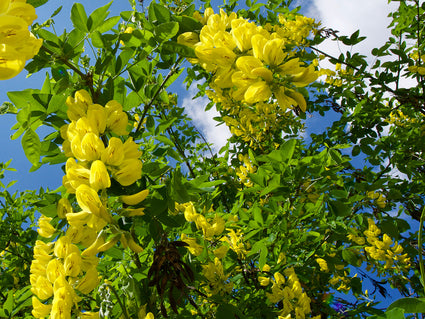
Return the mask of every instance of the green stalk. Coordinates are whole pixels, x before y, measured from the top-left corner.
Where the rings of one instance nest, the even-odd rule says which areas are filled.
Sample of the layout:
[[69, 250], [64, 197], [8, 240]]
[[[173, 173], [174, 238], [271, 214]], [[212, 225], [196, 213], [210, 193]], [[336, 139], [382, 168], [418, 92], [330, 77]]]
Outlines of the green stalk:
[[422, 233], [424, 224], [425, 214], [425, 207], [424, 207], [421, 214], [419, 229], [418, 240], [418, 245], [419, 263], [421, 280], [420, 280], [424, 289], [424, 295], [425, 293], [425, 286], [424, 281], [425, 275], [424, 277], [425, 272], [423, 262], [423, 257], [422, 250], [423, 242], [422, 237], [423, 237]]
[[128, 315], [127, 311], [122, 302], [117, 292], [113, 286], [109, 284], [106, 284], [112, 291], [117, 299], [120, 306], [122, 310], [122, 314], [124, 315], [125, 319], [130, 319], [130, 317]]

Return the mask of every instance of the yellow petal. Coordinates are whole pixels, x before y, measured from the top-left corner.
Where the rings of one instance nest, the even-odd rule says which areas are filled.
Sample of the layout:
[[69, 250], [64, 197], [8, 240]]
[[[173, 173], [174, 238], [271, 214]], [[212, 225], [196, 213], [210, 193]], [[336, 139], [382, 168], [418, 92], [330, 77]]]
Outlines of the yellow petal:
[[150, 190], [146, 189], [132, 195], [126, 195], [120, 196], [120, 200], [124, 203], [131, 206], [136, 205], [142, 202], [148, 195]]

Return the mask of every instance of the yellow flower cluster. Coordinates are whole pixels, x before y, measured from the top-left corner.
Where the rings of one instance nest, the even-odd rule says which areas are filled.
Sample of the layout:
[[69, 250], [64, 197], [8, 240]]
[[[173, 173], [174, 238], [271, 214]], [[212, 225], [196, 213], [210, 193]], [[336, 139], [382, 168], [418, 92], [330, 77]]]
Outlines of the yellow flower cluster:
[[[310, 304], [311, 300], [302, 289], [301, 284], [295, 272], [294, 268], [291, 267], [284, 270], [284, 274], [277, 272], [273, 275], [271, 293], [265, 293], [271, 303], [275, 304], [282, 301], [283, 309], [279, 315], [284, 318], [291, 318], [291, 314], [295, 314], [295, 319], [304, 319], [311, 311]], [[268, 286], [270, 282], [267, 277], [259, 277], [260, 284], [264, 286]]]
[[[407, 254], [408, 253], [403, 254], [403, 250], [402, 246], [392, 240], [387, 234], [383, 234], [381, 241], [378, 236], [381, 234], [381, 230], [377, 227], [373, 219], [368, 219], [368, 229], [364, 233], [366, 239], [370, 246], [366, 246], [365, 249], [367, 255], [378, 262], [384, 262], [384, 270], [394, 272], [407, 271], [410, 267], [410, 259]], [[379, 274], [379, 268], [378, 271]]]
[[[413, 118], [405, 114], [399, 109], [398, 109], [391, 112], [388, 119], [385, 121], [398, 127], [406, 127], [410, 124], [417, 123], [419, 123], [420, 119]], [[422, 115], [423, 117], [422, 113], [418, 113]]]
[[194, 48], [200, 64], [206, 71], [214, 73], [211, 86], [220, 90], [227, 90], [228, 96], [238, 101], [254, 104], [258, 102], [269, 101], [272, 96], [276, 99], [283, 110], [293, 106], [298, 106], [305, 112], [306, 104], [303, 96], [297, 92], [295, 88], [305, 86], [317, 79], [317, 75], [313, 65], [306, 66], [297, 58], [287, 51], [286, 35], [282, 37], [282, 33], [287, 34], [288, 29], [276, 26], [275, 31], [271, 32], [243, 18], [238, 18], [234, 12], [229, 17], [222, 9], [219, 14], [210, 15], [205, 26], [201, 30], [198, 43], [188, 42], [187, 39], [196, 37], [193, 33], [181, 35], [178, 41]]
[[197, 213], [195, 208], [192, 202], [184, 204], [185, 206], [184, 214], [185, 218], [188, 222], [195, 222], [198, 229], [202, 230], [204, 238], [208, 240], [212, 239], [213, 236], [219, 235], [224, 231], [225, 227], [225, 222], [223, 218], [217, 215], [211, 220], [207, 220], [204, 215]]
[[250, 173], [252, 174], [256, 172], [256, 167], [252, 165], [250, 160], [248, 154], [245, 155], [239, 154], [238, 159], [244, 164], [240, 166], [240, 167], [236, 169], [236, 174], [240, 180], [242, 184], [243, 184], [247, 187], [252, 187], [253, 183], [250, 180], [248, 174]]
[[37, 17], [35, 13], [34, 7], [26, 3], [26, 0], [2, 0], [0, 3], [0, 80], [4, 80], [12, 78], [21, 72], [25, 66], [25, 62], [37, 54], [42, 44], [42, 40], [37, 38], [27, 29]]
[[224, 274], [224, 270], [221, 262], [219, 258], [215, 257], [214, 262], [210, 262], [206, 265], [202, 266], [203, 270], [202, 273], [208, 281], [208, 285], [205, 286], [208, 295], [213, 295], [225, 293], [230, 293], [233, 288], [233, 283], [229, 282], [228, 281], [229, 276]]
[[[348, 272], [349, 271], [343, 270], [339, 272], [343, 272], [341, 274], [337, 273], [333, 275], [333, 276], [329, 281], [330, 285], [337, 286], [336, 289], [345, 293], [349, 292], [351, 288], [351, 279]], [[356, 278], [357, 274], [353, 276]]]
[[[77, 294], [75, 290], [77, 290], [84, 294], [91, 292], [99, 283], [98, 275], [96, 267], [98, 263], [98, 258], [93, 256], [87, 257], [81, 255], [80, 250], [77, 245], [73, 244], [71, 238], [67, 236], [62, 236], [54, 243], [45, 243], [38, 240], [34, 248], [34, 259], [31, 266], [31, 272], [30, 279], [34, 295], [32, 300], [33, 304], [33, 309], [32, 314], [37, 318], [42, 318], [51, 314], [51, 318], [71, 318], [71, 310], [74, 305], [78, 303], [81, 299]], [[52, 304], [46, 304], [41, 302], [53, 296]]]
[[[237, 17], [235, 13], [228, 15], [222, 10], [217, 14], [213, 14], [212, 10], [206, 10], [203, 18], [197, 17], [200, 21], [206, 24], [202, 29], [199, 36], [193, 32], [185, 33], [179, 36], [178, 42], [194, 48], [197, 58], [189, 62], [198, 63], [208, 72], [214, 73], [209, 84], [211, 90], [206, 93], [216, 103], [220, 103], [222, 110], [230, 114], [223, 119], [231, 127], [232, 133], [243, 137], [247, 140], [252, 140], [253, 132], [262, 130], [266, 131], [281, 129], [281, 125], [275, 123], [288, 108], [297, 106], [304, 112], [307, 106], [303, 95], [298, 92], [298, 88], [306, 86], [317, 79], [317, 73], [313, 64], [307, 65], [294, 55], [293, 47], [303, 44], [315, 25], [313, 20], [299, 15], [288, 21], [279, 16], [280, 25], [261, 27], [245, 19]], [[257, 138], [260, 143], [265, 139], [264, 134], [259, 132]]]
[[416, 50], [409, 54], [409, 57], [414, 60], [417, 65], [411, 65], [406, 69], [412, 73], [417, 73], [420, 75], [425, 75], [425, 66], [418, 64], [421, 63], [421, 59], [424, 54], [420, 54], [418, 50]]
[[[38, 319], [50, 314], [52, 318], [71, 318], [72, 309], [81, 299], [80, 294], [87, 295], [100, 283], [97, 270], [98, 260], [97, 254], [109, 250], [119, 241], [124, 248], [129, 248], [139, 254], [143, 249], [134, 240], [131, 234], [118, 228], [107, 206], [107, 196], [106, 189], [111, 186], [111, 176], [123, 186], [131, 185], [141, 177], [142, 162], [138, 159], [141, 155], [136, 143], [129, 137], [123, 144], [121, 138], [127, 135], [128, 118], [121, 105], [115, 101], [108, 102], [105, 107], [93, 103], [89, 93], [83, 89], [75, 93], [75, 98], [69, 97], [66, 102], [68, 108], [67, 115], [71, 122], [60, 129], [63, 140], [63, 149], [68, 159], [65, 166], [66, 174], [63, 178], [63, 184], [68, 194], [74, 194], [81, 211], [75, 213], [67, 197], [60, 199], [57, 205], [57, 216], [67, 221], [68, 226], [65, 235], [51, 224], [52, 218], [41, 216], [38, 223], [39, 227], [38, 232], [40, 236], [53, 239], [55, 234], [59, 234], [58, 240], [49, 244], [38, 242], [34, 252], [34, 258], [31, 268], [31, 278], [32, 290], [37, 297], [33, 298], [33, 315]], [[132, 195], [124, 195], [119, 198], [123, 203], [130, 206], [137, 205], [147, 197], [148, 189]], [[143, 208], [128, 208], [123, 211], [128, 216], [143, 215]], [[80, 315], [85, 318], [98, 318], [98, 312], [85, 312]], [[53, 296], [52, 304], [45, 302]], [[109, 224], [109, 234], [106, 228]]]

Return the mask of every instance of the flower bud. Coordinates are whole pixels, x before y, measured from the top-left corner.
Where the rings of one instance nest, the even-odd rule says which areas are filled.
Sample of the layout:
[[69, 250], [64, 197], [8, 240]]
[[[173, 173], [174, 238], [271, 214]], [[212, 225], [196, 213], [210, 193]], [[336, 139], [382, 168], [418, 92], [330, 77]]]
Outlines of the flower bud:
[[150, 190], [146, 189], [132, 195], [124, 195], [120, 196], [120, 200], [124, 203], [128, 205], [132, 205], [133, 206], [138, 204], [142, 202], [148, 195]]

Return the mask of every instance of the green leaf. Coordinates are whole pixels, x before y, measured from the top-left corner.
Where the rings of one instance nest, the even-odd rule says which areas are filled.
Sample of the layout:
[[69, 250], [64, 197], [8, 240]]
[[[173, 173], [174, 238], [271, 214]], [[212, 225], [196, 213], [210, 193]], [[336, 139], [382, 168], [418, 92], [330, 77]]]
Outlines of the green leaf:
[[187, 189], [183, 182], [184, 182], [183, 176], [180, 171], [178, 167], [173, 173], [170, 185], [170, 195], [179, 203], [185, 203], [189, 201], [190, 199]]
[[344, 260], [348, 263], [352, 265], [357, 265], [360, 258], [353, 250], [349, 249], [344, 249], [342, 252], [342, 256]]
[[36, 132], [30, 128], [30, 129], [26, 130], [25, 134], [23, 136], [21, 141], [24, 152], [29, 161], [34, 165], [38, 164], [40, 159], [41, 147], [41, 143], [39, 138]]
[[148, 12], [149, 21], [152, 22], [156, 22], [159, 24], [163, 23], [168, 22], [171, 20], [171, 14], [170, 10], [159, 4], [152, 1], [149, 7]]
[[98, 31], [93, 31], [95, 32], [91, 33], [90, 37], [92, 41], [93, 46], [97, 48], [104, 48], [105, 46], [102, 37], [101, 33]]
[[168, 41], [170, 42], [165, 42], [162, 47], [164, 53], [176, 53], [183, 57], [190, 58], [196, 58], [196, 55], [194, 49], [182, 44], [180, 44], [174, 41]]
[[179, 26], [177, 22], [167, 22], [161, 24], [154, 29], [154, 34], [155, 34], [157, 38], [156, 38], [159, 43], [164, 42], [170, 39], [175, 36], [178, 32], [179, 28]]
[[405, 313], [425, 313], [425, 298], [402, 298], [395, 301], [388, 307], [387, 311], [392, 310], [390, 309], [398, 308], [403, 309]]
[[166, 145], [168, 145], [172, 147], [175, 147], [175, 144], [167, 137], [163, 135], [157, 135], [156, 137], [155, 135], [155, 139], [160, 142], [161, 142]]
[[27, 3], [31, 5], [35, 8], [36, 8], [48, 2], [48, 0], [28, 0]]
[[6, 300], [3, 306], [3, 309], [7, 316], [9, 317], [11, 316], [14, 304], [14, 290], [13, 292], [12, 290], [8, 292], [8, 295]]
[[397, 308], [393, 308], [385, 313], [385, 318], [388, 319], [405, 319], [405, 317], [403, 309]]
[[98, 26], [103, 25], [104, 21], [110, 13], [106, 10], [108, 10], [112, 3], [112, 1], [107, 4], [106, 5], [99, 8], [98, 8], [91, 13], [87, 21], [87, 28], [88, 28], [90, 32], [95, 31]]
[[352, 150], [352, 156], [354, 157], [360, 154], [361, 148], [360, 150], [360, 146], [356, 145], [355, 145]]
[[146, 128], [147, 128], [149, 132], [154, 133], [155, 125], [155, 121], [153, 117], [154, 116], [149, 115], [146, 120]]
[[120, 20], [121, 19], [119, 16], [115, 16], [105, 20], [103, 23], [96, 27], [96, 30], [100, 32], [100, 33], [104, 33], [111, 30]]
[[[56, 15], [60, 13], [63, 7], [64, 6], [59, 6], [61, 7], [58, 7], [50, 17], [51, 18], [55, 17]], [[46, 0], [47, 3], [48, 0]]]
[[83, 5], [79, 3], [74, 3], [74, 4], [71, 9], [71, 20], [75, 28], [87, 33], [90, 31], [87, 27], [87, 22], [88, 18]]
[[351, 209], [350, 206], [340, 201], [328, 201], [328, 204], [330, 209], [332, 213], [336, 216], [342, 217], [347, 216], [351, 213]]

